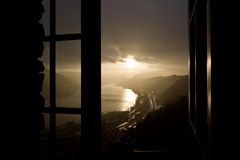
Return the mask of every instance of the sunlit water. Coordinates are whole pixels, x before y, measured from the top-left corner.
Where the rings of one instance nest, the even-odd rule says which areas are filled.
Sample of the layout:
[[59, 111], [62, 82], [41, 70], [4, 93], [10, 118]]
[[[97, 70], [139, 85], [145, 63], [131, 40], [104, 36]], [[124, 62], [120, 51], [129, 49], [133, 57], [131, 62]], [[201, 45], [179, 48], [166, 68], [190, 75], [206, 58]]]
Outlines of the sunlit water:
[[[114, 111], [125, 111], [127, 110], [134, 105], [136, 100], [137, 96], [132, 90], [123, 88], [121, 87], [108, 84], [104, 84], [106, 85], [102, 85], [102, 113], [106, 113]], [[81, 104], [81, 92], [79, 91], [71, 95], [62, 97], [56, 99], [56, 103], [58, 107], [67, 107], [80, 108]], [[57, 125], [63, 124], [69, 121], [80, 121], [80, 115], [59, 114], [57, 114]], [[46, 124], [49, 124], [49, 116], [45, 115], [45, 118]], [[47, 105], [50, 102], [46, 102]]]
[[[115, 111], [123, 111], [127, 110], [132, 106], [135, 104], [135, 99], [136, 101], [137, 96], [132, 90], [123, 88], [118, 86], [110, 85], [102, 85], [102, 111], [103, 113]], [[79, 92], [77, 92], [71, 95], [59, 98], [56, 99], [57, 106], [62, 107], [67, 107], [80, 108], [81, 104], [81, 93]]]
[[114, 111], [123, 111], [127, 110], [134, 105], [136, 100], [137, 96], [132, 90], [128, 89], [124, 89], [124, 88], [112, 85], [103, 85], [102, 88], [102, 113], [104, 113]]

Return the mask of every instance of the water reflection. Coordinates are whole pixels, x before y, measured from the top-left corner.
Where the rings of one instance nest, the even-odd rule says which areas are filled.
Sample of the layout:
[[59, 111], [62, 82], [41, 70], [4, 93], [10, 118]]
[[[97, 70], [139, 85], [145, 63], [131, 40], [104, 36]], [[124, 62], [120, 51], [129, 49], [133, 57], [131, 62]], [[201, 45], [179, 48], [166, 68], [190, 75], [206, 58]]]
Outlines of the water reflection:
[[121, 87], [110, 84], [105, 84], [103, 85], [102, 86], [102, 113], [106, 113], [116, 111], [123, 111], [127, 110], [132, 106], [136, 103], [135, 102], [137, 96], [132, 90], [123, 88]]
[[127, 110], [131, 107], [135, 105], [136, 100], [137, 96], [133, 91], [129, 89], [125, 89], [123, 96], [123, 100], [127, 103], [125, 104], [127, 105], [123, 106], [122, 111], [126, 111]]

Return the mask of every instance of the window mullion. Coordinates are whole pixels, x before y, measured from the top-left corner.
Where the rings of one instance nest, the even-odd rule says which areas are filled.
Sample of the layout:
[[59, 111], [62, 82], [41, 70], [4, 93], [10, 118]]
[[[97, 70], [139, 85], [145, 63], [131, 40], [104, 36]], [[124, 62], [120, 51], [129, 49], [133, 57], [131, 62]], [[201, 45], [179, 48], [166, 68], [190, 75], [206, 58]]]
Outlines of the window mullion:
[[[66, 34], [54, 35], [56, 41], [61, 41], [76, 40], [81, 40], [81, 34], [79, 33], [75, 33], [77, 34]], [[50, 36], [45, 36], [44, 39], [45, 43], [46, 42], [50, 41]]]
[[56, 41], [55, 37], [56, 33], [56, 0], [50, 0], [50, 129], [49, 133], [50, 139], [50, 147], [51, 159], [55, 159], [56, 151], [55, 147], [56, 143]]
[[92, 157], [97, 155], [93, 153], [99, 153], [101, 149], [101, 18], [101, 0], [81, 0], [81, 10], [82, 14], [81, 21], [82, 28], [81, 55], [81, 106], [82, 110], [81, 121], [81, 133], [82, 151], [85, 153], [93, 152]]

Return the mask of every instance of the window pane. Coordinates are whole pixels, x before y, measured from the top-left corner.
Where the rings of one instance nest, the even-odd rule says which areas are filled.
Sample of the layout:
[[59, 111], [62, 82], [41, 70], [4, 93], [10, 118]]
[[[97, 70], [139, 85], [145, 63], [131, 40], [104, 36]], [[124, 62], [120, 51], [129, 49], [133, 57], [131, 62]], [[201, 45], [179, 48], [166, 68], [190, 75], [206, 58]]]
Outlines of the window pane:
[[188, 25], [187, 21], [188, 15], [187, 0], [175, 1], [171, 0], [167, 1], [153, 0], [149, 1], [143, 0], [130, 0], [126, 1], [112, 0], [102, 0], [102, 66], [102, 141], [104, 151], [119, 151], [146, 152], [144, 151], [157, 152], [166, 151], [175, 148], [183, 148], [187, 134], [188, 84]]
[[[80, 11], [81, 5], [81, 0], [57, 0], [56, 3], [56, 33], [59, 34], [66, 34], [77, 33], [81, 33], [81, 9]], [[50, 21], [50, 0], [43, 0], [43, 3], [45, 11], [41, 20], [41, 22], [44, 26], [45, 30], [45, 35], [49, 35], [50, 33], [49, 25]]]
[[50, 72], [49, 65], [50, 67], [49, 59], [50, 57], [49, 42], [44, 42], [44, 50], [43, 55], [40, 60], [42, 61], [45, 67], [44, 74], [44, 79], [42, 89], [41, 95], [44, 97], [45, 101], [45, 107], [49, 107], [50, 105]]
[[56, 30], [57, 34], [64, 34], [77, 33], [81, 33], [81, 9], [80, 11], [81, 5], [81, 0], [57, 0], [56, 3]]
[[44, 118], [44, 126], [40, 133], [41, 133], [41, 139], [47, 139], [49, 134], [50, 124], [50, 114], [48, 113], [42, 113]]
[[56, 117], [56, 121], [57, 125], [56, 129], [57, 141], [57, 159], [80, 159], [79, 155], [80, 153], [80, 131], [81, 125], [80, 121], [81, 117], [80, 115], [60, 114], [57, 114]]
[[81, 44], [80, 40], [76, 40], [72, 41], [69, 41], [57, 42], [56, 51], [56, 101], [57, 107], [71, 107], [80, 108], [81, 104], [81, 51]]
[[40, 132], [40, 155], [42, 160], [48, 159], [50, 158], [49, 149], [49, 136], [50, 120], [50, 115], [49, 113], [45, 113], [43, 114], [44, 118], [44, 122], [45, 124], [43, 128]]
[[[81, 47], [80, 40], [75, 40], [73, 41], [57, 42], [56, 51], [56, 66], [57, 70], [56, 77], [56, 99], [57, 107], [71, 107], [80, 108], [81, 98], [81, 91], [80, 93], [81, 87]], [[50, 106], [50, 70], [49, 65], [50, 67], [49, 60], [50, 53], [49, 50], [49, 42], [45, 42], [44, 45], [44, 52], [42, 58], [41, 56], [41, 61], [43, 61], [45, 67], [44, 76], [44, 81], [41, 94], [45, 99], [45, 106], [48, 107]]]

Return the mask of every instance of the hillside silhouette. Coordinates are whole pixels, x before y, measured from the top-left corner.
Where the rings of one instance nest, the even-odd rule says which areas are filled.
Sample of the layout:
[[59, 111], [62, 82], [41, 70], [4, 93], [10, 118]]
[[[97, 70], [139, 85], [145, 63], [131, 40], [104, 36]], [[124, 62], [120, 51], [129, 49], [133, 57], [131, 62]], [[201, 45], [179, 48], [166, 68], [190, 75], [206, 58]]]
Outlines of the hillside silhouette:
[[[121, 112], [111, 112], [102, 116], [103, 125], [102, 130], [102, 138], [104, 146], [103, 150], [107, 152], [165, 152], [172, 153], [183, 157], [187, 151], [188, 121], [188, 76], [184, 76], [172, 75], [173, 76], [161, 77], [143, 78], [138, 76], [117, 84], [133, 90], [139, 95], [135, 105], [129, 111]], [[148, 110], [147, 114], [143, 114], [144, 108], [151, 106], [152, 104], [152, 109]]]
[[[81, 90], [80, 74], [79, 73], [71, 72], [57, 72], [56, 75], [56, 98], [70, 96], [75, 93]], [[43, 89], [41, 94], [42, 94], [46, 101], [49, 101], [50, 81], [50, 72], [48, 68], [46, 68], [45, 71], [45, 75], [43, 85]]]
[[158, 92], [157, 99], [157, 103], [166, 104], [177, 101], [182, 97], [187, 97], [188, 95], [188, 76], [180, 76], [179, 79], [175, 81], [175, 83], [165, 90], [160, 94]]
[[118, 83], [118, 85], [123, 87], [133, 89], [131, 90], [138, 91], [151, 92], [153, 91], [160, 95], [163, 92], [170, 87], [176, 82], [186, 76], [176, 75], [172, 75], [170, 76], [159, 76], [148, 78], [150, 77], [145, 78], [142, 76], [135, 76], [125, 81]]

